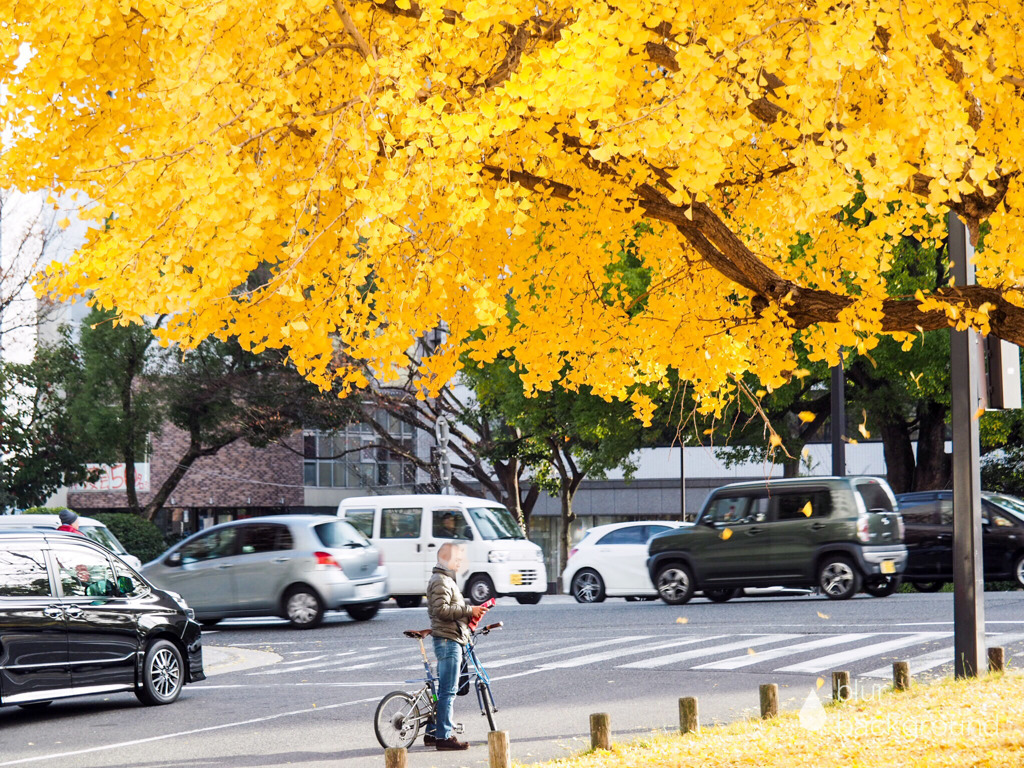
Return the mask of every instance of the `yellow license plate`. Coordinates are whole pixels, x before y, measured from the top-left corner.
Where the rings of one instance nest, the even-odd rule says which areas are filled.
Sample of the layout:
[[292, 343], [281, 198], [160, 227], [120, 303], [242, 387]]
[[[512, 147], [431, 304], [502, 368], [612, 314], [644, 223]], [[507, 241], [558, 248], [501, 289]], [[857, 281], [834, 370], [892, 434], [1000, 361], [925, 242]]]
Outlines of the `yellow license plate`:
[[880, 569], [882, 574], [895, 574], [896, 570], [895, 566], [895, 562], [890, 560], [885, 560], [887, 561], [882, 561]]
[[510, 574], [510, 583], [513, 585], [522, 585], [522, 575], [518, 573]]

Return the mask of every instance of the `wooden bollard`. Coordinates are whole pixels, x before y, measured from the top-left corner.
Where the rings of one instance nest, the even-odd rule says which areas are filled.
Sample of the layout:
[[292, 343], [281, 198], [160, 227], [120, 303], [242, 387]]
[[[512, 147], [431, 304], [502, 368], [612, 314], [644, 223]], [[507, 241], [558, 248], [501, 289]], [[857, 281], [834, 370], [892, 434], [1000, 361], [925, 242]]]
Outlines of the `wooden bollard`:
[[988, 650], [988, 655], [989, 673], [1002, 673], [1004, 670], [1004, 647], [990, 647]]
[[489, 768], [511, 768], [509, 733], [508, 731], [490, 731], [488, 735]]
[[849, 671], [834, 671], [832, 674], [832, 698], [836, 701], [847, 701], [851, 699], [852, 695], [852, 691], [850, 685], [850, 675]]
[[897, 691], [905, 691], [909, 689], [911, 682], [911, 677], [908, 661], [898, 661], [893, 663], [893, 688]]
[[610, 721], [610, 716], [606, 713], [596, 713], [590, 715], [591, 739], [591, 748], [595, 749], [610, 750], [611, 746]]
[[762, 684], [760, 687], [760, 703], [761, 719], [767, 719], [778, 716], [778, 684]]
[[679, 710], [680, 732], [685, 734], [699, 731], [698, 703], [695, 697], [679, 698]]
[[401, 747], [397, 748], [385, 748], [385, 768], [407, 768], [407, 752], [406, 748]]

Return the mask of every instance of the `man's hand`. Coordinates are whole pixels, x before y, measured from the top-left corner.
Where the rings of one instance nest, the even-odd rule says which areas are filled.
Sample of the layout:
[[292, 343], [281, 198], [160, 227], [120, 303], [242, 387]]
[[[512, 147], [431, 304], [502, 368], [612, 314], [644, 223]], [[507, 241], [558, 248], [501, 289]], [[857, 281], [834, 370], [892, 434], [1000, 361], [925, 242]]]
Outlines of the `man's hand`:
[[471, 610], [473, 619], [480, 619], [489, 609], [482, 606], [473, 606]]

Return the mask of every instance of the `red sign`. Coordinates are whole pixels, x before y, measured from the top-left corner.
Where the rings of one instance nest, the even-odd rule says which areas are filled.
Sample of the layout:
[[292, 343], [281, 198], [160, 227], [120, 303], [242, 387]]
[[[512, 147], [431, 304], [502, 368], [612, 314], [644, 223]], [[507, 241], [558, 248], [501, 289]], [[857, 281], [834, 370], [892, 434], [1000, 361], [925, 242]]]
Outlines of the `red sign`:
[[[88, 470], [100, 470], [101, 474], [95, 482], [79, 484], [70, 487], [69, 491], [80, 492], [123, 491], [127, 490], [126, 466], [123, 462], [112, 465], [90, 464], [86, 465]], [[150, 465], [146, 463], [135, 463], [135, 487], [137, 492], [148, 492], [150, 488]]]

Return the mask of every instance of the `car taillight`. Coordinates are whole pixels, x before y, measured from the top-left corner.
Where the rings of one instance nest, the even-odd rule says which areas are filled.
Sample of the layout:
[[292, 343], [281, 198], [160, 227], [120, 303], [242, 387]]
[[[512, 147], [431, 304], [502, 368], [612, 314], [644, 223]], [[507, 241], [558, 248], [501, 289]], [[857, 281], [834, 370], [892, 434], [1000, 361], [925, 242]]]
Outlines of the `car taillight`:
[[863, 515], [858, 517], [857, 530], [858, 539], [863, 542], [870, 542], [870, 533], [869, 518]]
[[905, 524], [902, 515], [898, 515], [897, 520], [898, 532], [900, 541], [905, 540]]
[[578, 548], [573, 547], [575, 548], [570, 549], [567, 560], [568, 559], [570, 559], [578, 552]]
[[332, 566], [341, 569], [341, 565], [336, 560], [333, 556], [328, 553], [322, 552], [315, 552], [314, 555], [317, 567], [330, 567]]

